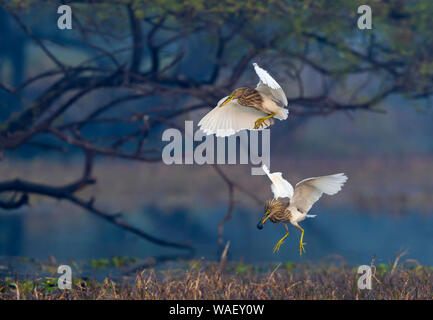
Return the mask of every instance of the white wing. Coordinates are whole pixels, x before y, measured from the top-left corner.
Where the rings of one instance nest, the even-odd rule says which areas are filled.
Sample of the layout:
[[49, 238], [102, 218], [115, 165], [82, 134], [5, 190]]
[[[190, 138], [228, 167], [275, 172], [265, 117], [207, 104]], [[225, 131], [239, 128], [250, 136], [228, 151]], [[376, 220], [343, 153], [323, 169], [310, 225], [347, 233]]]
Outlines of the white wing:
[[315, 202], [319, 200], [323, 193], [330, 195], [333, 195], [340, 191], [342, 187], [348, 178], [342, 173], [337, 174], [319, 177], [310, 178], [303, 180], [297, 184], [296, 184], [293, 197], [291, 200], [290, 204], [298, 208], [301, 212], [307, 213], [311, 208]]
[[258, 91], [272, 98], [276, 101], [283, 106], [287, 106], [288, 103], [287, 98], [283, 90], [279, 84], [273, 79], [267, 71], [260, 67], [257, 63], [253, 63], [254, 68], [260, 80], [256, 88]]
[[272, 182], [271, 189], [274, 195], [274, 199], [281, 198], [286, 198], [284, 197], [292, 198], [293, 194], [293, 188], [291, 184], [286, 180], [282, 177], [282, 173], [281, 172], [277, 172], [271, 173], [270, 172], [266, 165], [263, 165], [262, 168]]
[[217, 137], [223, 137], [232, 135], [239, 131], [246, 129], [251, 130], [261, 130], [270, 125], [269, 120], [265, 125], [259, 129], [254, 129], [255, 121], [260, 118], [265, 117], [267, 114], [255, 108], [242, 106], [234, 99], [222, 106], [220, 105], [229, 97], [225, 97], [218, 102], [217, 106], [204, 116], [200, 121], [198, 125], [205, 134], [216, 134]]

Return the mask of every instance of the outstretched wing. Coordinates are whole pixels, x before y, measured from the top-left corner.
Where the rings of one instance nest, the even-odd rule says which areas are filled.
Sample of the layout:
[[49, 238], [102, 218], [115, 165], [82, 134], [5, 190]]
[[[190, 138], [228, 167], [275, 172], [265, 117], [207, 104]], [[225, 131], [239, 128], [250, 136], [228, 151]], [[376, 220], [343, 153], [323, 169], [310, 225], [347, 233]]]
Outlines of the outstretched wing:
[[281, 172], [277, 172], [271, 173], [270, 172], [266, 165], [263, 165], [262, 168], [272, 182], [271, 189], [273, 193], [275, 199], [280, 198], [292, 198], [293, 194], [293, 188], [291, 184], [286, 180], [282, 177], [282, 173]]
[[260, 67], [257, 63], [253, 63], [254, 68], [260, 80], [255, 89], [267, 96], [271, 97], [282, 106], [287, 106], [288, 103], [287, 98], [283, 90], [279, 84], [273, 79], [267, 71]]
[[343, 173], [339, 173], [339, 174], [310, 178], [300, 181], [295, 187], [293, 198], [291, 200], [290, 204], [296, 207], [303, 212], [306, 213], [311, 209], [315, 202], [319, 200], [323, 193], [330, 195], [333, 195], [340, 191], [342, 187], [348, 178]]
[[198, 125], [205, 134], [214, 134], [218, 137], [223, 137], [232, 135], [239, 131], [246, 129], [251, 130], [261, 130], [269, 126], [272, 122], [268, 121], [264, 126], [259, 129], [254, 129], [255, 121], [260, 118], [265, 117], [267, 114], [255, 108], [242, 106], [237, 102], [237, 98], [232, 100], [222, 106], [220, 105], [229, 97], [225, 97], [218, 102], [217, 106], [204, 116], [200, 121]]

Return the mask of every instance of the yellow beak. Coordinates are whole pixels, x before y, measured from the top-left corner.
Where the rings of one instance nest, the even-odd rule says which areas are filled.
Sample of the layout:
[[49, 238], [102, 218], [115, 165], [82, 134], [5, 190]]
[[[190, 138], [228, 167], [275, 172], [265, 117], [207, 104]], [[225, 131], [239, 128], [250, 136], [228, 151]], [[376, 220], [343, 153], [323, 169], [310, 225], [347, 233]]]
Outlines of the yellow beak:
[[227, 103], [233, 99], [233, 98], [234, 97], [230, 96], [220, 105], [223, 106]]
[[267, 210], [265, 214], [267, 216], [262, 220], [262, 224], [264, 224], [266, 221], [270, 216], [271, 215], [268, 215], [270, 211], [271, 210]]

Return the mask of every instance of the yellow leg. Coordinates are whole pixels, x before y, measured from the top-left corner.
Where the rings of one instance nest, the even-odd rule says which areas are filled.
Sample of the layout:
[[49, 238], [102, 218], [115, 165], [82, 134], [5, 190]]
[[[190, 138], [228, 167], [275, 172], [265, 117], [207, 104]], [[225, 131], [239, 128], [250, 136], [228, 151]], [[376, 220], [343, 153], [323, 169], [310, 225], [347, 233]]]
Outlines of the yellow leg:
[[300, 226], [296, 226], [297, 228], [301, 230], [301, 236], [299, 246], [299, 252], [301, 257], [302, 253], [303, 252], [305, 253], [306, 251], [304, 247], [307, 244], [303, 242], [304, 228], [303, 230]]
[[273, 253], [278, 252], [280, 248], [280, 246], [284, 243], [284, 239], [289, 235], [289, 233], [288, 229], [286, 225], [284, 225], [285, 229], [286, 229], [286, 233], [284, 237], [283, 235], [283, 239], [282, 237], [275, 246], [273, 250]]
[[259, 118], [259, 119], [255, 121], [255, 124], [254, 129], [258, 129], [263, 126], [264, 121], [271, 118], [275, 116], [275, 115], [276, 114], [272, 113], [267, 116], [262, 118]]

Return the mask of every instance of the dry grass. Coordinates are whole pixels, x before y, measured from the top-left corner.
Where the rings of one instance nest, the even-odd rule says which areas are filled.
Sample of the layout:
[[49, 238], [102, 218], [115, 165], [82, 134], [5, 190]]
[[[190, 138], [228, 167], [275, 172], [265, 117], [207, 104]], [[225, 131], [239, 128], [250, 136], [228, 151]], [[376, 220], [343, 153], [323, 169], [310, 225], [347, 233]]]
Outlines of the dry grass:
[[376, 267], [373, 277], [373, 289], [360, 291], [357, 287], [357, 269], [339, 266], [298, 265], [289, 263], [265, 270], [257, 266], [245, 265], [228, 265], [222, 269], [218, 263], [203, 263], [195, 261], [189, 263], [187, 270], [158, 271], [146, 269], [131, 277], [126, 277], [117, 282], [107, 278], [101, 282], [78, 279], [74, 279], [73, 290], [58, 290], [56, 284], [57, 278], [43, 278], [14, 281], [6, 279], [0, 280], [0, 299], [433, 299], [433, 268], [422, 266], [409, 267], [405, 266], [380, 265]]

